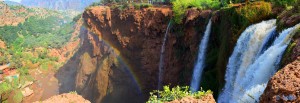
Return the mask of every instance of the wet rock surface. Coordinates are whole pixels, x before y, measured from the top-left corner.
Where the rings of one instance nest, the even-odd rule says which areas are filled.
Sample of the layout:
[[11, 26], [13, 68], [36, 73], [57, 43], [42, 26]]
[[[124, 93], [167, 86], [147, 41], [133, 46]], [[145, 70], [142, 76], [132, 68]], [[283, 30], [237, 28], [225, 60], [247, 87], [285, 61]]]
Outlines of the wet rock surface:
[[300, 57], [298, 57], [295, 61], [287, 65], [274, 75], [269, 82], [266, 89], [260, 99], [260, 102], [263, 103], [276, 103], [274, 102], [281, 103], [288, 103], [292, 102], [296, 103], [300, 102], [300, 72], [299, 74], [300, 68]]

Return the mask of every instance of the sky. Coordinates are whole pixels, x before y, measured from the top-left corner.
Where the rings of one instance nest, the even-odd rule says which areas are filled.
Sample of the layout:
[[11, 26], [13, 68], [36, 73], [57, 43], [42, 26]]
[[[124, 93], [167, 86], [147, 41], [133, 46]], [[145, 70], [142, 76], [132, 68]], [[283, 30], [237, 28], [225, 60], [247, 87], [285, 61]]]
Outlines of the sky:
[[[10, 1], [19, 2], [20, 4], [21, 0], [7, 0], [6, 1]], [[5, 1], [5, 0], [0, 0], [1, 1]]]

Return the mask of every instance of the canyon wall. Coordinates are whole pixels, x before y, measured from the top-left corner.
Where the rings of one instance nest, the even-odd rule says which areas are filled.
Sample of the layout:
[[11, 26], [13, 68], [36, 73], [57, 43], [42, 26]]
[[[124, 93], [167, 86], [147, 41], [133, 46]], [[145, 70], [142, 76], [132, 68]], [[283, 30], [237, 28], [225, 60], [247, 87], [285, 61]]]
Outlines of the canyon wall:
[[[107, 7], [95, 7], [91, 8], [84, 12], [83, 16], [88, 27], [92, 31], [98, 36], [100, 40], [106, 41], [109, 46], [114, 49], [115, 52], [119, 53], [118, 56], [120, 56], [123, 62], [128, 65], [127, 69], [132, 73], [127, 75], [133, 75], [137, 85], [141, 90], [142, 96], [140, 100], [145, 101], [150, 91], [157, 88], [158, 74], [158, 68], [160, 51], [164, 34], [166, 31], [167, 25], [171, 18], [172, 12], [170, 8], [158, 8], [139, 10], [134, 10], [132, 7], [122, 11], [117, 9], [111, 9]], [[197, 31], [192, 27], [187, 27], [190, 29], [188, 34], [190, 36], [185, 38], [187, 39], [185, 40], [178, 41], [176, 34], [169, 33], [166, 45], [165, 63], [164, 70], [163, 84], [177, 85], [180, 81], [180, 75], [186, 65], [190, 65], [190, 70], [191, 70], [194, 57], [193, 58], [192, 54], [196, 54], [197, 43], [193, 44], [192, 43], [198, 42], [200, 36], [198, 33], [202, 32], [204, 28], [202, 28], [202, 31]], [[195, 50], [186, 50], [189, 51], [178, 55], [178, 51], [174, 48], [178, 48], [177, 44], [187, 44], [192, 45], [190, 48]], [[182, 55], [186, 55], [181, 58], [186, 58], [186, 61], [181, 61], [177, 58]], [[131, 95], [130, 91], [127, 96]], [[203, 25], [205, 25], [205, 21], [204, 19]], [[171, 32], [172, 31], [174, 27], [172, 27]], [[190, 63], [188, 64], [182, 64], [184, 63]], [[95, 88], [101, 88], [100, 86]], [[139, 100], [136, 97], [135, 100]], [[194, 53], [190, 52], [193, 51]]]
[[[198, 46], [202, 37], [209, 19], [212, 18], [213, 22], [211, 38], [209, 41], [208, 50], [208, 54], [206, 62], [207, 66], [205, 69], [203, 81], [201, 84], [204, 90], [212, 89], [216, 95], [224, 83], [224, 77], [227, 61], [231, 53], [237, 39], [242, 31], [248, 26], [254, 23], [271, 18], [271, 6], [268, 4], [254, 4], [246, 7], [240, 6], [224, 9], [219, 11], [201, 10], [190, 8], [186, 13], [182, 24], [178, 24], [172, 23], [168, 36], [166, 44], [166, 49], [164, 62], [163, 85], [168, 85], [172, 86], [179, 85], [189, 85], [198, 51]], [[130, 68], [136, 77], [145, 99], [153, 89], [157, 89], [158, 73], [158, 68], [160, 51], [164, 35], [168, 24], [173, 14], [170, 7], [156, 7], [140, 9], [136, 9], [133, 7], [129, 7], [122, 10], [115, 8], [114, 9], [102, 6], [92, 7], [84, 12], [83, 17], [89, 30], [94, 32], [100, 39], [105, 41], [116, 51], [118, 51], [125, 62], [130, 65]], [[241, 13], [241, 9], [255, 9], [260, 12], [267, 12], [263, 15], [256, 14], [256, 19], [254, 20], [245, 17], [246, 13]], [[258, 5], [263, 5], [267, 7], [261, 9]], [[241, 24], [238, 20], [243, 21]]]
[[[124, 9], [105, 7], [107, 6], [97, 6], [86, 9], [82, 16], [83, 16], [87, 30], [83, 26], [81, 37], [83, 41], [78, 51], [60, 70], [57, 74], [61, 83], [61, 87], [60, 92], [66, 92], [75, 90], [85, 98], [93, 102], [127, 102], [136, 103], [143, 102], [148, 99], [149, 92], [157, 88], [160, 50], [169, 21], [171, 21], [173, 13], [170, 7], [156, 7], [137, 9], [130, 6]], [[163, 85], [170, 85], [171, 87], [177, 85], [189, 85], [198, 51], [198, 46], [202, 37], [209, 19], [212, 18], [212, 33], [209, 40], [206, 64], [203, 75], [201, 86], [205, 90], [211, 89], [216, 97], [225, 83], [224, 76], [228, 59], [238, 38], [242, 31], [251, 24], [276, 17], [278, 11], [272, 10], [271, 5], [267, 3], [260, 3], [260, 2], [245, 6], [241, 5], [216, 11], [208, 10], [201, 10], [190, 8], [185, 14], [182, 24], [176, 24], [172, 22], [170, 29], [168, 32], [164, 60]], [[256, 10], [256, 13], [250, 15], [250, 12], [243, 12], [246, 10]]]
[[[172, 10], [168, 7], [156, 8], [137, 10], [130, 8], [125, 10], [111, 9], [107, 7], [93, 7], [84, 12], [83, 17], [85, 19], [86, 25], [92, 33], [86, 38], [91, 38], [83, 42], [82, 49], [82, 53], [78, 53], [73, 60], [79, 64], [74, 83], [75, 87], [70, 89], [76, 89], [81, 94], [93, 102], [140, 102], [148, 99], [149, 92], [157, 88], [159, 56], [164, 34], [172, 15]], [[199, 39], [204, 31], [206, 23], [209, 19], [210, 11], [203, 11], [200, 16], [201, 11], [196, 10], [192, 10], [189, 15], [190, 15], [185, 24], [185, 28], [183, 28], [179, 25], [172, 26], [167, 40], [165, 58], [163, 84], [172, 86], [180, 84], [188, 85], [191, 72], [187, 73], [183, 71], [192, 71], [193, 66], [193, 62], [197, 54], [197, 50]], [[174, 31], [181, 28], [182, 32]], [[199, 25], [198, 27], [194, 27], [195, 24]], [[83, 53], [88, 50], [90, 53]], [[93, 94], [89, 94], [92, 90]], [[133, 99], [127, 99], [131, 97]]]

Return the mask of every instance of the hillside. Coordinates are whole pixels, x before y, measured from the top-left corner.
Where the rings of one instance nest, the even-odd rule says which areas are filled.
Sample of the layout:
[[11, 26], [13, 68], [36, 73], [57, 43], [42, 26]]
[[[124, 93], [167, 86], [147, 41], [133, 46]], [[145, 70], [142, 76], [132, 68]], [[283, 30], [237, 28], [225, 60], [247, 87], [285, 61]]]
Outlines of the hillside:
[[147, 2], [147, 0], [126, 0], [116, 1], [106, 0], [90, 5], [94, 1], [74, 0], [21, 0], [23, 5], [8, 5], [2, 2], [0, 4], [1, 11], [0, 34], [0, 102], [6, 103], [59, 102], [126, 103], [200, 103], [204, 102], [213, 103], [238, 103], [299, 102], [300, 98], [299, 91], [299, 75], [300, 37], [300, 0], [272, 0], [268, 1], [228, 0], [172, 0]]
[[[54, 77], [55, 71], [67, 61], [77, 49], [80, 42], [79, 36], [82, 23], [75, 21], [73, 21], [74, 13], [67, 15], [63, 14], [66, 12], [61, 12], [38, 8], [28, 8], [21, 6], [7, 5], [1, 2], [2, 8], [1, 20], [0, 35], [1, 42], [0, 55], [0, 62], [1, 66], [8, 66], [1, 69], [0, 80], [0, 87], [1, 101], [6, 102], [12, 102], [29, 101], [34, 102], [34, 100], [43, 100], [48, 98], [51, 96], [58, 94], [58, 92], [50, 92], [54, 90], [46, 90], [49, 88], [58, 88], [57, 80]], [[52, 78], [50, 83], [48, 80], [43, 78]], [[56, 87], [50, 86], [56, 84]], [[34, 95], [30, 94], [34, 92]]]

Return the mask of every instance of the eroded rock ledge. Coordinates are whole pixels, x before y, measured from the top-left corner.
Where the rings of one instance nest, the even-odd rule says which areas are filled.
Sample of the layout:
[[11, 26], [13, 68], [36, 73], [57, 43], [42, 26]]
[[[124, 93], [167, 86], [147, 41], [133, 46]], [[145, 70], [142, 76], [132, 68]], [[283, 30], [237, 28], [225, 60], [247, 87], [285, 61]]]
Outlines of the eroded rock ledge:
[[81, 96], [76, 94], [77, 93], [64, 93], [66, 94], [57, 95], [50, 98], [44, 101], [33, 102], [36, 103], [91, 103], [90, 101], [86, 100]]
[[285, 102], [293, 102], [297, 103], [300, 102], [300, 61], [300, 57], [298, 57], [295, 61], [291, 63], [286, 66], [281, 70], [275, 74], [269, 82], [266, 89], [260, 99], [260, 102], [263, 103], [273, 103], [277, 102], [281, 103]]

